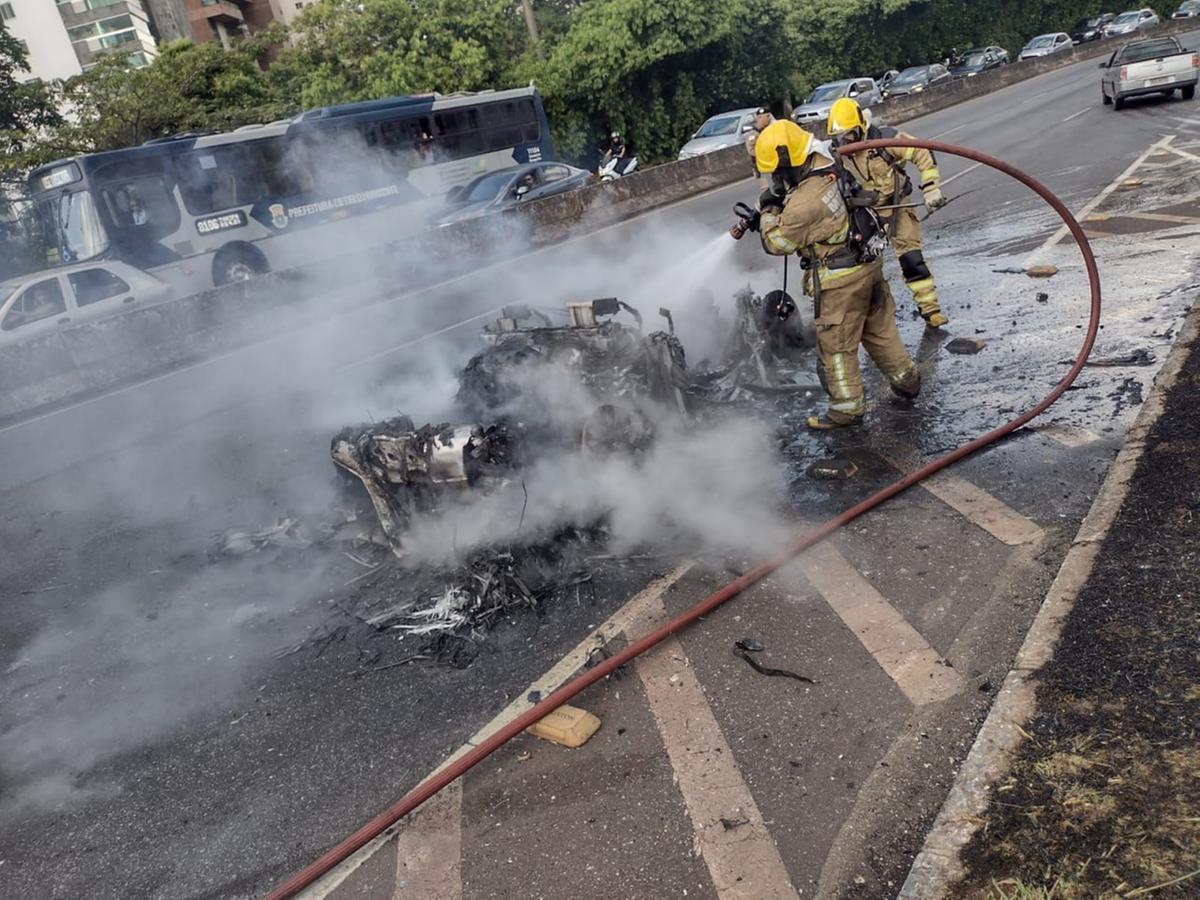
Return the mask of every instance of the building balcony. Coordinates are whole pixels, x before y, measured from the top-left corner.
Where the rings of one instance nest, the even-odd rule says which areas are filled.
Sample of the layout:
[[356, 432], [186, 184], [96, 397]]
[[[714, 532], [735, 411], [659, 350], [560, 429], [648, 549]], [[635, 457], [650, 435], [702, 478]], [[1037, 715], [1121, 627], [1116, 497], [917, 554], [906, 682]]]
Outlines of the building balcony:
[[199, 4], [189, 4], [187, 12], [189, 20], [194, 24], [200, 22], [219, 23], [229, 26], [235, 26], [242, 25], [245, 20], [244, 12], [240, 5], [232, 0], [200, 0]]

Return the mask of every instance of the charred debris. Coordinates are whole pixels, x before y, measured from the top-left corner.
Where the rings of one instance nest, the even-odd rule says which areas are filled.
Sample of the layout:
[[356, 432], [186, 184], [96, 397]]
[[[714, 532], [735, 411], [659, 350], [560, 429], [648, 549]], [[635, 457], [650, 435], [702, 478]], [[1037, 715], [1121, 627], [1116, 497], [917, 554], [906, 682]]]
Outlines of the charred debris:
[[[526, 527], [524, 470], [542, 458], [568, 456], [584, 478], [590, 461], [616, 453], [637, 460], [663, 431], [713, 428], [734, 404], [769, 403], [778, 395], [817, 389], [799, 382], [800, 365], [811, 366], [813, 334], [789, 296], [779, 290], [760, 297], [747, 288], [735, 295], [735, 320], [724, 324], [719, 363], [690, 369], [670, 311], [659, 309], [665, 327], [646, 333], [642, 313], [614, 297], [568, 303], [565, 316], [515, 304], [482, 330], [483, 347], [463, 367], [456, 399], [456, 422], [416, 424], [407, 414], [342, 429], [331, 441], [331, 456], [359, 507], [358, 548], [350, 556], [365, 569], [349, 583], [354, 589], [339, 607], [372, 628], [397, 633], [416, 651], [363, 668], [370, 672], [420, 659], [464, 667], [475, 657], [488, 631], [515, 614], [540, 611], [559, 601], [593, 602], [598, 567], [648, 570], [661, 567], [660, 547], [618, 559], [609, 552], [606, 520], [558, 523], [549, 531]], [[440, 563], [412, 550], [412, 538], [448, 509], [497, 492], [514, 494], [518, 510], [507, 532], [462, 548], [453, 546]], [[260, 533], [239, 535], [236, 544], [246, 549], [292, 536], [290, 521]], [[372, 518], [376, 528], [360, 527]]]

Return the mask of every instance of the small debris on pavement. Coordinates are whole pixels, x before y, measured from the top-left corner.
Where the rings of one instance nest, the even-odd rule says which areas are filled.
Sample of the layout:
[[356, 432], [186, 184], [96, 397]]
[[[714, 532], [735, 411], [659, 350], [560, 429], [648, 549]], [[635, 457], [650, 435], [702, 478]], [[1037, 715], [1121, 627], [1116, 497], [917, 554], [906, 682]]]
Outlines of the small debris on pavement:
[[287, 550], [304, 550], [310, 547], [314, 541], [305, 535], [298, 520], [291, 518], [282, 518], [274, 525], [255, 532], [241, 531], [233, 531], [218, 536], [211, 554], [213, 556], [240, 556], [259, 551], [269, 546]]
[[719, 820], [725, 831], [729, 831], [741, 826], [750, 824], [750, 819], [742, 817], [734, 819], [732, 818], [721, 817]]
[[1099, 367], [1148, 366], [1154, 364], [1156, 357], [1152, 352], [1145, 348], [1141, 348], [1124, 355], [1088, 360], [1085, 365]]
[[985, 340], [978, 338], [969, 338], [959, 337], [949, 342], [946, 346], [946, 350], [950, 353], [958, 355], [972, 355], [982, 350], [988, 344]]
[[1048, 303], [1049, 299], [1049, 295], [1044, 292], [1037, 292], [1035, 298], [1037, 302], [1042, 303]]
[[1086, 222], [1103, 222], [1109, 220], [1111, 217], [1109, 213], [1099, 212], [1095, 212], [1088, 215], [1084, 220]]
[[760, 652], [766, 649], [764, 644], [752, 638], [746, 638], [736, 642], [735, 645], [736, 648], [750, 652]]
[[1139, 188], [1144, 185], [1144, 181], [1139, 178], [1129, 178], [1121, 182], [1120, 189], [1123, 190], [1131, 190]]
[[536, 737], [570, 748], [576, 748], [585, 744], [601, 725], [601, 719], [586, 711], [569, 705], [563, 705], [526, 729], [526, 732]]
[[515, 760], [522, 762], [530, 760], [532, 758], [532, 754], [527, 751], [523, 751], [518, 753]]
[[758, 662], [750, 653], [759, 652], [766, 648], [756, 641], [752, 643], [758, 646], [759, 650], [750, 650], [748, 642], [743, 639], [734, 643], [734, 655], [744, 660], [757, 672], [764, 675], [774, 677], [786, 677], [810, 684], [818, 684], [815, 680], [803, 675], [788, 670], [766, 666]]
[[526, 699], [532, 704], [535, 704], [541, 701], [542, 697], [541, 691], [537, 690], [532, 690], [528, 692]]
[[1027, 276], [1033, 278], [1046, 278], [1054, 276], [1058, 273], [1057, 267], [1052, 265], [1036, 265], [1028, 267], [1024, 271]]
[[838, 480], [847, 480], [857, 474], [858, 468], [854, 462], [845, 459], [836, 458], [832, 459], [819, 460], [811, 464], [807, 470], [808, 476], [815, 479]]

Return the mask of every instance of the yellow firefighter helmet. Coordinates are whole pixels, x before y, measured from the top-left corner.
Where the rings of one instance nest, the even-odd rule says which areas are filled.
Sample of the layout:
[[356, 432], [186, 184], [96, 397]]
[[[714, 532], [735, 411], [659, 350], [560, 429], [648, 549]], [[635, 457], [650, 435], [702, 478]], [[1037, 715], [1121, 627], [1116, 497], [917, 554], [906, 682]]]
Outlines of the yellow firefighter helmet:
[[848, 98], [839, 98], [831, 107], [828, 119], [827, 129], [830, 136], [835, 136], [847, 133], [855, 129], [859, 129], [865, 134], [868, 126], [862, 110], [855, 100]]
[[793, 166], [801, 166], [811, 153], [813, 136], [794, 122], [783, 119], [769, 124], [759, 135], [755, 145], [755, 159], [759, 173], [770, 174], [780, 167], [780, 148], [786, 149], [787, 161], [783, 164]]

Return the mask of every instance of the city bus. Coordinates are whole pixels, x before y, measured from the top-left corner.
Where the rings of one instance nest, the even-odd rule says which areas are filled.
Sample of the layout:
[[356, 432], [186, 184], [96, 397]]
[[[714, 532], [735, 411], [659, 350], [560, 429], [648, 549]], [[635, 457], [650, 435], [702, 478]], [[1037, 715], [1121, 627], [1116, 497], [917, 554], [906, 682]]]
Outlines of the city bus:
[[406, 96], [310, 110], [290, 120], [241, 128], [233, 132], [157, 139], [137, 147], [60, 160], [29, 173], [30, 207], [41, 258], [48, 269], [95, 259], [117, 259], [151, 272], [182, 291], [197, 291], [336, 256], [340, 252], [394, 239], [423, 228], [447, 191], [483, 173], [525, 163], [553, 159], [552, 143], [540, 95], [532, 88], [466, 94]]

